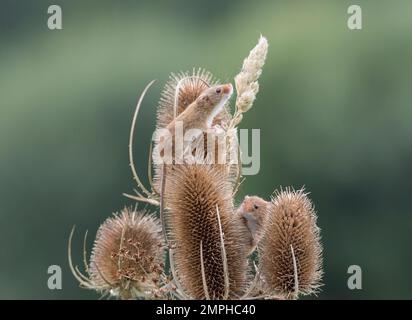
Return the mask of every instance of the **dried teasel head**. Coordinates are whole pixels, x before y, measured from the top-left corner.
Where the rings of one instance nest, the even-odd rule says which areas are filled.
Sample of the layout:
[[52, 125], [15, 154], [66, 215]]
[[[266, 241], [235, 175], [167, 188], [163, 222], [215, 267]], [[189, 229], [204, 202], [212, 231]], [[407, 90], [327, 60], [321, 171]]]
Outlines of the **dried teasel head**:
[[219, 299], [236, 298], [242, 295], [246, 287], [248, 278], [247, 241], [240, 219], [235, 219], [232, 197], [233, 189], [228, 177], [224, 170], [220, 170], [217, 166], [199, 165], [179, 165], [166, 175], [168, 183], [164, 195], [167, 208], [167, 215], [168, 235], [175, 247], [172, 252], [177, 278], [186, 294], [194, 299]]
[[90, 289], [95, 289], [105, 294], [109, 293], [122, 299], [143, 298], [151, 298], [159, 292], [159, 286], [164, 276], [163, 271], [164, 267], [163, 262], [165, 251], [161, 230], [161, 225], [153, 215], [142, 211], [138, 212], [125, 208], [120, 213], [106, 220], [99, 228], [94, 244], [88, 269], [89, 278], [80, 275], [82, 285]]
[[304, 190], [295, 191], [290, 189], [286, 189], [276, 193], [272, 203], [272, 209], [259, 248], [259, 268], [262, 276], [264, 289], [270, 295], [276, 295], [293, 300], [300, 294], [305, 295], [315, 293], [319, 287], [322, 276], [322, 249], [320, 241], [319, 229], [316, 224], [317, 218], [313, 205]]

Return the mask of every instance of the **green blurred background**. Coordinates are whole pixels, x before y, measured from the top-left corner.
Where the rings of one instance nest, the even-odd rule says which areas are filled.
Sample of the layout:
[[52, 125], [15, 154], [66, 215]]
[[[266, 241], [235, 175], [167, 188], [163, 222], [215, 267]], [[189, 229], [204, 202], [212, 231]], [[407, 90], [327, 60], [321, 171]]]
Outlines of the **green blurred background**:
[[[83, 233], [88, 229], [91, 235], [89, 246], [100, 223], [113, 212], [133, 203], [121, 195], [134, 187], [128, 164], [127, 150], [129, 126], [137, 98], [144, 86], [152, 79], [159, 79], [144, 101], [138, 126], [135, 150], [138, 167], [146, 172], [148, 144], [155, 122], [155, 108], [162, 88], [170, 73], [203, 66], [224, 81], [231, 81], [261, 33], [268, 38], [270, 50], [261, 80], [261, 90], [253, 108], [247, 113], [240, 127], [261, 129], [261, 169], [259, 175], [248, 177], [237, 200], [246, 194], [258, 194], [267, 198], [279, 186], [306, 186], [317, 208], [324, 246], [325, 285], [318, 297], [323, 299], [412, 298], [411, 264], [412, 216], [410, 201], [412, 182], [412, 1], [280, 1], [262, 2], [248, 1], [158, 2], [118, 1], [8, 1], [0, 0], [0, 298], [46, 299], [97, 298], [96, 294], [79, 288], [67, 266], [67, 242], [71, 226], [77, 224], [74, 245], [74, 258], [80, 265]], [[347, 9], [350, 4], [360, 4], [363, 10], [363, 31], [350, 31], [347, 27]], [[47, 6], [58, 3], [63, 8], [63, 30], [51, 31], [47, 28]], [[47, 286], [47, 267], [54, 263], [63, 268], [63, 290], [50, 291]], [[347, 267], [354, 264], [361, 265], [363, 272], [363, 290], [352, 291], [347, 288]]]

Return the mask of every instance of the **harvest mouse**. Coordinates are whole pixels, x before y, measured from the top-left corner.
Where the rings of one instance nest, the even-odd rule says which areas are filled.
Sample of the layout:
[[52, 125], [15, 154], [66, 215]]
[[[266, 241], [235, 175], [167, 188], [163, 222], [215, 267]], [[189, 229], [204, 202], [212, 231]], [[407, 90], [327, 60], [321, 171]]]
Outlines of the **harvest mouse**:
[[271, 205], [271, 202], [268, 202], [261, 198], [256, 196], [246, 196], [244, 200], [237, 210], [237, 213], [243, 221], [249, 232], [250, 240], [250, 249], [249, 254], [252, 253], [263, 236], [264, 226], [266, 224], [270, 209]]
[[[174, 147], [175, 142], [173, 138], [175, 137], [177, 125], [181, 125], [183, 130], [183, 136], [189, 129], [197, 129], [197, 135], [192, 137], [193, 142], [201, 133], [211, 129], [217, 131], [222, 130], [220, 127], [212, 128], [213, 119], [222, 111], [225, 105], [230, 98], [233, 92], [233, 86], [229, 82], [228, 84], [216, 85], [208, 88], [203, 91], [196, 100], [195, 100], [180, 114], [166, 127], [171, 134], [172, 139], [172, 144], [168, 144]], [[160, 141], [166, 146], [167, 141], [162, 137]], [[187, 146], [184, 146], [184, 150], [186, 150]], [[177, 137], [179, 138], [183, 139], [183, 137]], [[177, 147], [180, 144], [176, 144]], [[163, 156], [163, 152], [160, 154]]]

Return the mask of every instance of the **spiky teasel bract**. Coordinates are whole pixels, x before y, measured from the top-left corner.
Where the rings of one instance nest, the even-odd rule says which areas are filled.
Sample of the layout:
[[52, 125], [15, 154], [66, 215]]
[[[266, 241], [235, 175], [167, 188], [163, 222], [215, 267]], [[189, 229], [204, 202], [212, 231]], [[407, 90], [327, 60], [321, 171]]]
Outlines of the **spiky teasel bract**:
[[293, 300], [300, 294], [305, 295], [315, 293], [320, 284], [322, 276], [322, 251], [320, 240], [319, 229], [316, 224], [317, 218], [313, 205], [304, 190], [295, 191], [288, 188], [276, 193], [272, 203], [272, 209], [264, 232], [264, 236], [259, 246], [259, 267], [262, 277], [264, 290], [269, 294], [276, 294]]
[[98, 230], [94, 243], [89, 265], [86, 269], [89, 277], [82, 276], [78, 271], [76, 275], [82, 278], [81, 284], [87, 288], [94, 289], [103, 293], [109, 293], [122, 299], [139, 298], [151, 298], [158, 297], [162, 291], [160, 287], [165, 279], [163, 271], [164, 265], [165, 248], [161, 232], [161, 226], [159, 222], [153, 215], [143, 211], [136, 211], [126, 208], [119, 213], [105, 220]]
[[233, 190], [228, 176], [215, 166], [201, 165], [177, 165], [172, 172], [166, 175], [168, 183], [164, 195], [167, 208], [167, 217], [168, 235], [175, 246], [173, 253], [177, 277], [187, 295], [197, 299], [223, 299], [240, 297], [246, 289], [248, 278], [247, 237], [241, 232], [245, 232], [240, 220], [235, 218], [232, 196]]

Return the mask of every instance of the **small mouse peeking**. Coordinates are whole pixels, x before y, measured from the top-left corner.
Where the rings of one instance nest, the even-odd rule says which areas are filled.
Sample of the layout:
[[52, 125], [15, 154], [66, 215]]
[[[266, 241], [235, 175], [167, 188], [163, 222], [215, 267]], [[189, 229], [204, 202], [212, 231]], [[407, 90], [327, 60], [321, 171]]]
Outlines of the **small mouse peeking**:
[[238, 216], [242, 221], [248, 230], [247, 234], [249, 247], [248, 250], [250, 254], [255, 250], [259, 242], [263, 236], [264, 228], [269, 216], [271, 207], [271, 203], [257, 196], [246, 196], [241, 204], [238, 208], [236, 212]]

